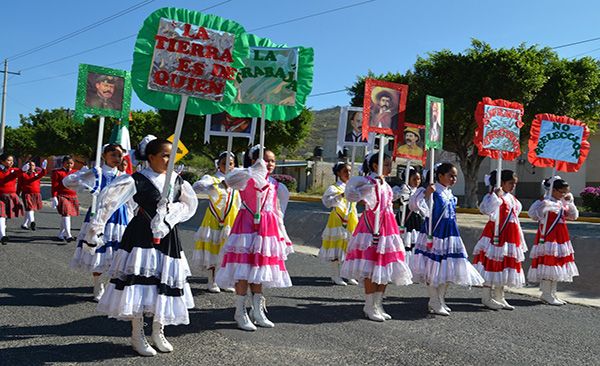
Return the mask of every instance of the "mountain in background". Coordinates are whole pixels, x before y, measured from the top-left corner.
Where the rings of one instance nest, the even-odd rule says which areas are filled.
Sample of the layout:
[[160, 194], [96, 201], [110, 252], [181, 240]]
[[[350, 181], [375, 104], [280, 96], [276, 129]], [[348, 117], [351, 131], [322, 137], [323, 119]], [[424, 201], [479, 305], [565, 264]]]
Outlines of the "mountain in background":
[[312, 157], [315, 146], [320, 146], [324, 149], [323, 156], [326, 161], [335, 161], [337, 158], [336, 147], [337, 131], [339, 120], [339, 116], [340, 106], [314, 111], [313, 112], [314, 118], [310, 134], [304, 141], [302, 145], [292, 154], [298, 158], [305, 158]]

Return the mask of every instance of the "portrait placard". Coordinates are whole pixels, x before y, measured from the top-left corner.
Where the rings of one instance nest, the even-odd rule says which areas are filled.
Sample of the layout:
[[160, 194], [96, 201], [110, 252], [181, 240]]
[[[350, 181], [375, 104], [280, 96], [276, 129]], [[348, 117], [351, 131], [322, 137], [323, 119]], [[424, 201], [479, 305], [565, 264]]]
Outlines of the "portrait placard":
[[80, 64], [79, 69], [77, 95], [75, 113], [75, 120], [82, 122], [85, 114], [124, 119], [128, 118], [131, 99], [131, 92], [130, 73], [123, 70], [112, 69], [94, 65]]
[[426, 109], [425, 142], [425, 148], [428, 149], [434, 148], [435, 149], [443, 149], [444, 112], [444, 99], [426, 95]]
[[205, 133], [205, 143], [210, 142], [210, 136], [241, 137], [249, 139], [249, 144], [253, 143], [256, 130], [257, 118], [250, 118], [234, 117], [225, 112], [206, 116]]
[[425, 126], [411, 123], [405, 121], [403, 133], [401, 136], [397, 136], [394, 140], [394, 148], [393, 156], [396, 162], [404, 166], [409, 160], [412, 166], [421, 166], [425, 165], [427, 156], [426, 151], [424, 148], [425, 134]]
[[403, 128], [402, 126], [404, 122], [408, 89], [407, 85], [372, 79], [367, 79], [365, 83], [365, 91], [363, 103], [363, 136], [372, 133], [396, 136]]
[[343, 106], [340, 109], [337, 137], [337, 152], [342, 152], [344, 146], [368, 147], [368, 138], [363, 137], [362, 130], [363, 107]]

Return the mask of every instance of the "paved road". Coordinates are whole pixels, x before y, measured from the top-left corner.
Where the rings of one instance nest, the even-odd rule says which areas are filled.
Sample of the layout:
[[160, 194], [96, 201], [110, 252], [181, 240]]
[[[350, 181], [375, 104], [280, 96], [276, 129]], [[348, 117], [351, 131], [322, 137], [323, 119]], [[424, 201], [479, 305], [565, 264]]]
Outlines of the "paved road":
[[[88, 363], [150, 365], [233, 364], [312, 365], [369, 364], [414, 365], [549, 364], [600, 364], [598, 341], [600, 337], [600, 309], [575, 305], [558, 308], [540, 304], [535, 298], [509, 294], [509, 300], [518, 310], [494, 312], [483, 309], [479, 304], [479, 289], [450, 288], [449, 303], [454, 311], [450, 318], [433, 317], [426, 313], [426, 291], [422, 286], [390, 287], [385, 307], [395, 319], [382, 324], [361, 319], [362, 295], [358, 287], [334, 287], [329, 284], [327, 271], [314, 256], [299, 254], [291, 256], [288, 266], [295, 287], [268, 291], [269, 316], [276, 324], [276, 328], [249, 333], [237, 330], [233, 321], [233, 294], [209, 294], [204, 291], [205, 280], [197, 270], [191, 282], [197, 307], [191, 311], [191, 325], [166, 327], [166, 333], [177, 351], [148, 359], [135, 356], [128, 343], [130, 324], [108, 319], [94, 313], [95, 303], [90, 301], [91, 286], [89, 277], [67, 268], [75, 245], [59, 246], [48, 238], [56, 233], [59, 218], [47, 208], [37, 216], [39, 231], [33, 232], [17, 229], [20, 222], [10, 221], [8, 229], [15, 241], [0, 248], [0, 284], [0, 365], [42, 365], [56, 363]], [[192, 230], [182, 230], [186, 251], [190, 257]], [[304, 231], [317, 229], [304, 225]]]

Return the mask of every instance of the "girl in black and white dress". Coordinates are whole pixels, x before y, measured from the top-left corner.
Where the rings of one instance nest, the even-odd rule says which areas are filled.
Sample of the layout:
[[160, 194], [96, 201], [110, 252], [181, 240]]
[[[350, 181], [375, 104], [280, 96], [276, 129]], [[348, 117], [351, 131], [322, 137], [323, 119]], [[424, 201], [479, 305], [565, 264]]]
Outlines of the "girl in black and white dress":
[[143, 315], [152, 316], [153, 320], [151, 341], [160, 352], [170, 352], [174, 349], [164, 336], [163, 325], [189, 324], [188, 309], [194, 306], [193, 297], [187, 278], [191, 273], [179, 238], [177, 224], [189, 220], [197, 210], [197, 199], [192, 187], [177, 174], [172, 174], [170, 192], [167, 199], [161, 199], [172, 143], [166, 140], [146, 137], [140, 145], [137, 158], [147, 160], [149, 167], [130, 175], [123, 175], [115, 179], [100, 195], [97, 214], [91, 222], [86, 241], [92, 245], [102, 243], [102, 235], [106, 222], [117, 208], [132, 198], [139, 207], [137, 213], [129, 223], [123, 235], [120, 247], [116, 253], [108, 273], [111, 279], [96, 309], [109, 317], [132, 322], [132, 345], [135, 351], [144, 356], [153, 356], [157, 353], [145, 338], [143, 326]]

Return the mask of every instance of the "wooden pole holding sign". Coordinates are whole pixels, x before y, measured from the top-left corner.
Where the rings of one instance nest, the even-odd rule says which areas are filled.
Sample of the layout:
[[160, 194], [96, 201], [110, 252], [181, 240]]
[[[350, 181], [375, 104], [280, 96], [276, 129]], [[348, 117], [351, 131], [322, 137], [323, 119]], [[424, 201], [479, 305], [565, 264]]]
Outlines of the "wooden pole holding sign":
[[[175, 160], [180, 139], [187, 105], [188, 97], [187, 95], [181, 95], [181, 100], [177, 117], [173, 141], [168, 163], [165, 180], [162, 191], [161, 195], [161, 199], [168, 199], [172, 189], [171, 184], [171, 179], [174, 169]], [[154, 244], [160, 244], [160, 238], [154, 237], [153, 240]]]
[[259, 158], [262, 159], [264, 158], [264, 154], [265, 134], [265, 121], [266, 105], [262, 103], [261, 108], [261, 121], [260, 130], [259, 141], [260, 149]]
[[227, 146], [226, 165], [226, 173], [229, 173], [230, 169], [230, 163], [231, 159], [234, 159], [230, 156], [231, 154], [233, 142], [233, 135], [232, 137], [231, 135], [227, 137], [228, 141], [227, 142]]
[[[105, 116], [100, 116], [98, 128], [97, 143], [94, 167], [98, 176], [98, 185], [97, 192], [99, 193], [101, 189], [103, 176], [101, 167], [103, 134], [104, 132]], [[91, 208], [90, 217], [94, 217], [97, 211], [97, 194], [93, 194]]]
[[[433, 192], [429, 199], [429, 209], [430, 215], [429, 213], [428, 230], [428, 240], [427, 245], [430, 249], [433, 245], [433, 211], [434, 207]], [[430, 147], [429, 152], [430, 157], [429, 172], [429, 185], [434, 184], [434, 179], [435, 173], [434, 169], [435, 159], [435, 149]]]
[[[494, 228], [494, 234], [493, 243], [497, 245], [499, 243], [500, 225], [500, 205], [496, 211], [496, 216]], [[497, 160], [496, 182], [495, 186], [496, 190], [501, 187], [501, 181], [502, 161], [503, 163], [502, 156], [502, 152], [499, 152], [499, 157]], [[495, 192], [492, 193], [495, 194]]]
[[352, 172], [351, 176], [354, 176], [355, 172], [355, 166], [356, 150], [356, 146], [352, 146], [351, 159], [351, 164]]
[[[552, 191], [554, 187], [554, 178], [557, 173], [556, 162], [553, 168], [550, 180], [550, 185], [548, 191], [545, 195], [545, 199], [550, 199], [552, 196]], [[542, 231], [540, 236], [540, 240], [539, 244], [543, 244], [545, 242], [545, 238], [547, 229], [547, 223], [549, 214], [547, 212], [544, 216], [544, 220], [542, 226]]]
[[[380, 142], [379, 141], [378, 162], [378, 172], [377, 170], [378, 179], [383, 179], [384, 152], [386, 141], [386, 136], [382, 134], [379, 136]], [[376, 197], [379, 203], [375, 212], [374, 235], [377, 239], [380, 233], [381, 215], [381, 206], [380, 208], [381, 201], [380, 197]], [[379, 183], [376, 179], [376, 184], [379, 185]]]

